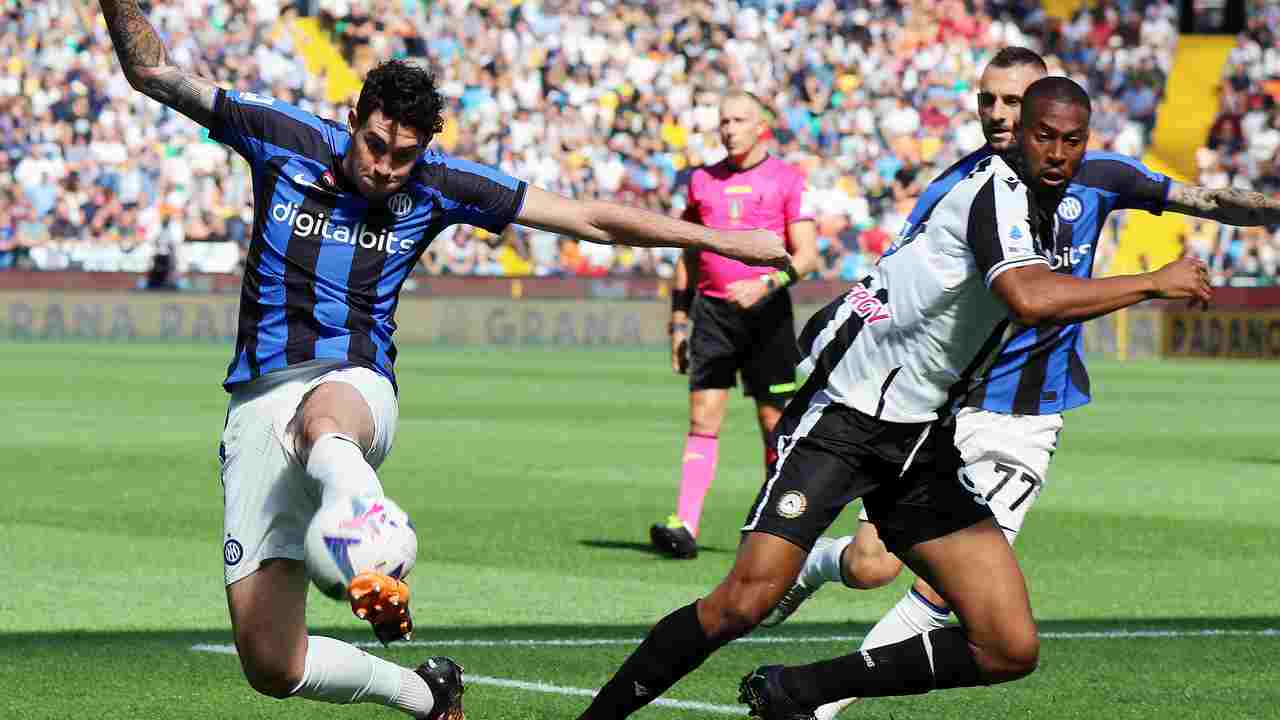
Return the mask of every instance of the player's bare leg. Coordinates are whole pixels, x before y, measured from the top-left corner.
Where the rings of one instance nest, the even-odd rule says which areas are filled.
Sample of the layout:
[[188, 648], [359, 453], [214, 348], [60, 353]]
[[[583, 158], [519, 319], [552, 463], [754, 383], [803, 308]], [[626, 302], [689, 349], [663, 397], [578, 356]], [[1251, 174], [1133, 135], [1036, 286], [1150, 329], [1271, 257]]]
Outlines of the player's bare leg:
[[785, 400], [781, 398], [757, 399], [757, 418], [764, 449], [764, 463], [766, 478], [776, 459], [777, 453], [773, 432], [782, 416]]
[[258, 692], [276, 698], [288, 697], [302, 680], [308, 643], [305, 622], [305, 604], [309, 580], [300, 561], [278, 558], [265, 561], [258, 570], [226, 588], [234, 639], [244, 674], [250, 685]]
[[956, 612], [962, 625], [932, 631], [903, 641], [804, 666], [762, 668], [743, 679], [743, 699], [771, 719], [778, 707], [794, 708], [799, 713], [809, 713], [824, 704], [850, 696], [867, 697], [924, 693], [932, 690], [1006, 682], [1023, 677], [1037, 668], [1039, 643], [1023, 575], [1002, 531], [990, 518], [962, 530], [914, 546], [903, 555], [908, 566], [919, 575], [929, 579]]
[[803, 563], [805, 552], [793, 543], [776, 536], [758, 532], [746, 533], [739, 546], [734, 565], [724, 580], [707, 596], [669, 614], [652, 628], [645, 639], [597, 695], [579, 720], [611, 720], [627, 716], [664, 692], [681, 678], [693, 671], [717, 649], [754, 629], [790, 585]]
[[891, 583], [900, 573], [903, 567], [902, 561], [885, 547], [874, 524], [864, 520], [860, 522], [854, 535], [836, 538], [819, 538], [809, 555], [796, 581], [762, 623], [765, 627], [773, 627], [787, 620], [799, 607], [828, 582], [839, 582], [850, 589], [875, 589]]
[[690, 396], [690, 413], [689, 432], [682, 457], [681, 485], [676, 513], [649, 528], [651, 541], [656, 548], [675, 558], [689, 559], [697, 556], [696, 540], [704, 500], [714, 478], [718, 453], [718, 436], [724, 420], [729, 394], [727, 389], [714, 388], [691, 391]]

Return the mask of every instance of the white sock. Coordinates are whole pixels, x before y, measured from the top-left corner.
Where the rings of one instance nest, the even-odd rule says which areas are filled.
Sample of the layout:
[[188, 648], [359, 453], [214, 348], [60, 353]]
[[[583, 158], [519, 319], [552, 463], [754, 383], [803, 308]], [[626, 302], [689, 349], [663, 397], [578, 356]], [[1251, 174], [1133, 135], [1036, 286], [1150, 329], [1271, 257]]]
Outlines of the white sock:
[[376, 473], [366, 460], [358, 443], [351, 437], [337, 433], [329, 433], [321, 436], [311, 447], [306, 467], [306, 473], [319, 484], [322, 490], [322, 504], [327, 504], [334, 498], [342, 496], [365, 496], [382, 497], [384, 492]]
[[860, 645], [860, 650], [892, 644], [945, 626], [950, 616], [950, 611], [933, 605], [912, 588], [906, 594], [871, 630]]
[[853, 536], [844, 536], [827, 543], [826, 542], [816, 545], [807, 558], [804, 566], [800, 575], [800, 579], [807, 587], [814, 588], [826, 582], [844, 582], [842, 567], [842, 555], [844, 551], [853, 541]]
[[[946, 626], [951, 611], [935, 606], [911, 588], [901, 600], [887, 613], [878, 622], [861, 642], [860, 649], [873, 648], [895, 643]], [[848, 698], [818, 707], [814, 714], [818, 720], [832, 720], [840, 711], [856, 702], [859, 698]]]
[[293, 691], [293, 695], [319, 701], [338, 704], [361, 703], [375, 703], [398, 709], [417, 718], [424, 718], [433, 709], [433, 698], [429, 687], [422, 678], [410, 670], [372, 655], [350, 644], [327, 637], [309, 636], [303, 679]]

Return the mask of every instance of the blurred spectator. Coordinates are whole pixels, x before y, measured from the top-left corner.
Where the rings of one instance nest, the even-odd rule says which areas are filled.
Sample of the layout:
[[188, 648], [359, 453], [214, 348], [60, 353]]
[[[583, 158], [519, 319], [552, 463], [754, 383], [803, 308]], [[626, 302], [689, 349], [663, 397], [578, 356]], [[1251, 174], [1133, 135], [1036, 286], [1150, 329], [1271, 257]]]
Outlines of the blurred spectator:
[[[1176, 2], [1134, 0], [1079, 14], [1066, 23], [1049, 19], [1035, 2], [888, 0], [692, 0], [609, 2], [574, 0], [317, 0], [320, 20], [358, 75], [387, 57], [424, 58], [434, 66], [452, 113], [438, 143], [448, 152], [486, 162], [556, 192], [616, 200], [678, 215], [690, 169], [723, 158], [716, 132], [718, 95], [732, 86], [751, 90], [772, 110], [775, 153], [809, 170], [809, 193], [825, 244], [823, 274], [848, 280], [880, 258], [920, 190], [943, 169], [983, 142], [973, 100], [979, 70], [1005, 44], [1026, 44], [1049, 54], [1051, 66], [1083, 81], [1097, 99], [1093, 146], [1136, 155], [1145, 147], [1176, 44]], [[247, 166], [184, 118], [130, 90], [115, 61], [103, 24], [87, 5], [69, 0], [19, 4], [8, 1], [0, 28], [0, 187], [0, 264], [144, 271], [168, 248], [178, 279], [188, 270], [233, 269], [245, 254], [252, 196]], [[296, 6], [263, 0], [152, 0], [149, 16], [168, 41], [173, 61], [238, 89], [270, 94], [325, 117], [345, 122], [345, 109], [325, 102], [324, 79], [305, 71], [290, 31]], [[670, 277], [677, 256], [668, 250], [614, 249], [523, 229], [496, 237], [460, 227], [442, 234], [422, 258], [427, 273], [569, 275], [640, 274]], [[1256, 123], [1260, 133], [1221, 130], [1226, 173], [1280, 177], [1276, 162], [1259, 159], [1279, 137], [1273, 112], [1245, 103], [1240, 124]], [[1275, 2], [1269, 2], [1230, 67], [1248, 89], [1278, 75], [1280, 56], [1268, 35], [1276, 25]], [[1258, 138], [1238, 161], [1241, 137]]]

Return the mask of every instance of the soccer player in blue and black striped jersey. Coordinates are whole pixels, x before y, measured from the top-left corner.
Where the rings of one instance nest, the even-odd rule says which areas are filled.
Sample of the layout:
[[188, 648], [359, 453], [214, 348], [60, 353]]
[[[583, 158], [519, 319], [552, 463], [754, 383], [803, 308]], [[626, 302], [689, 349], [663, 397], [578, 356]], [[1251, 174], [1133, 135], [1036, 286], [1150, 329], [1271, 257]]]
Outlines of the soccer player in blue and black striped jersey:
[[[1011, 544], [1042, 489], [1063, 423], [1062, 413], [1090, 402], [1091, 394], [1084, 358], [1082, 325], [1013, 326], [997, 355], [962, 401], [956, 419], [956, 442], [965, 463], [964, 477], [987, 501]], [[1152, 213], [1177, 212], [1239, 225], [1280, 223], [1276, 202], [1256, 193], [1190, 187], [1150, 170], [1132, 158], [1107, 152], [1088, 152], [1057, 206], [1057, 231], [1041, 250], [1048, 258], [1051, 271], [1090, 278], [1099, 237], [1109, 212], [1134, 208]], [[898, 244], [908, 242], [926, 226], [935, 207], [963, 179], [995, 153], [1015, 158], [1021, 101], [1025, 89], [1048, 72], [1043, 60], [1030, 49], [1009, 47], [996, 54], [980, 78], [978, 103], [987, 144], [951, 167], [925, 189], [899, 235]], [[763, 624], [778, 625], [825, 582], [838, 581], [862, 590], [887, 585], [902, 571], [902, 560], [888, 551], [864, 513], [855, 536], [819, 540], [794, 586]], [[944, 601], [924, 580], [918, 579], [898, 604], [877, 623], [861, 644], [864, 649], [890, 644], [943, 626], [952, 614]], [[818, 719], [829, 720], [848, 701], [819, 708]]]
[[[302, 562], [304, 534], [319, 505], [353, 497], [372, 510], [384, 493], [375, 470], [390, 450], [398, 416], [394, 376], [394, 315], [402, 284], [432, 239], [450, 224], [465, 223], [498, 232], [513, 222], [600, 243], [703, 249], [756, 265], [787, 266], [782, 240], [767, 230], [718, 231], [653, 213], [597, 201], [577, 201], [541, 190], [488, 167], [427, 149], [442, 124], [443, 103], [428, 70], [394, 60], [371, 70], [346, 124], [328, 122], [272, 97], [227, 90], [170, 64], [165, 46], [135, 0], [99, 0], [125, 75], [134, 88], [191, 118], [248, 160], [252, 169], [255, 217], [240, 303], [239, 331], [224, 385], [232, 396], [220, 447], [224, 493], [224, 577], [234, 636], [244, 672], [252, 688], [274, 697], [298, 696], [333, 703], [372, 702], [394, 707], [417, 718], [461, 720], [461, 670], [449, 658], [432, 658], [413, 672], [334, 639], [307, 635], [304, 610], [308, 581]], [[348, 592], [355, 614], [370, 621], [383, 643], [409, 635], [408, 588], [394, 571], [356, 575]]]

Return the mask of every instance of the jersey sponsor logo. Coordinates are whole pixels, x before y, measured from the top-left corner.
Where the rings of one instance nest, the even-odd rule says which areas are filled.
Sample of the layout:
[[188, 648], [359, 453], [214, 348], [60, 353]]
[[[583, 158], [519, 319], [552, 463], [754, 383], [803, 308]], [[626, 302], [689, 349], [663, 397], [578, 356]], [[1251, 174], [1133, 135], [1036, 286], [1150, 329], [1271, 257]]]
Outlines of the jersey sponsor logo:
[[243, 557], [244, 551], [242, 544], [233, 538], [230, 538], [224, 544], [223, 552], [225, 565], [233, 566], [239, 563]]
[[395, 217], [403, 217], [409, 214], [413, 208], [413, 202], [411, 197], [406, 193], [396, 193], [389, 198], [386, 205]]
[[1049, 256], [1049, 262], [1051, 270], [1057, 270], [1063, 268], [1074, 268], [1080, 262], [1089, 258], [1092, 244], [1084, 244], [1077, 247], [1073, 246], [1065, 248]]
[[887, 306], [865, 287], [860, 284], [854, 287], [847, 297], [847, 301], [853, 305], [853, 312], [863, 319], [865, 324], [870, 325], [890, 318]]
[[269, 106], [274, 105], [275, 99], [271, 97], [251, 92], [243, 92], [239, 94], [239, 100], [243, 103], [248, 103]]
[[1060, 203], [1058, 209], [1058, 214], [1061, 219], [1067, 222], [1072, 222], [1080, 217], [1083, 212], [1083, 204], [1078, 198], [1071, 196], [1066, 196]]
[[807, 498], [802, 492], [791, 490], [783, 494], [776, 505], [776, 511], [782, 517], [788, 519], [794, 519], [800, 517], [807, 510]]
[[385, 228], [380, 231], [369, 230], [362, 222], [352, 225], [333, 223], [323, 212], [315, 214], [301, 211], [295, 203], [276, 203], [271, 209], [270, 216], [272, 220], [289, 225], [294, 236], [301, 238], [319, 237], [323, 240], [329, 240], [368, 249], [374, 249], [391, 254], [406, 253], [412, 251], [414, 244], [412, 240], [398, 238], [390, 228]]

